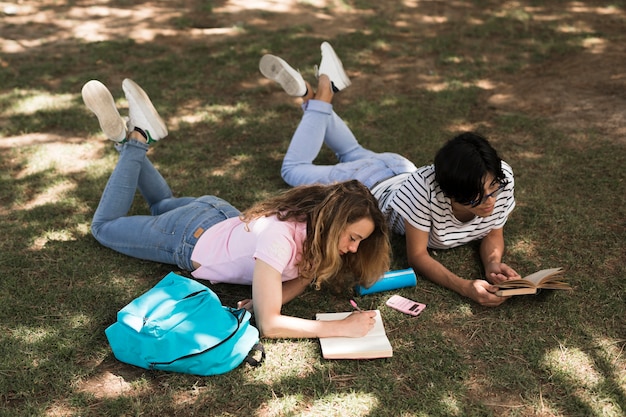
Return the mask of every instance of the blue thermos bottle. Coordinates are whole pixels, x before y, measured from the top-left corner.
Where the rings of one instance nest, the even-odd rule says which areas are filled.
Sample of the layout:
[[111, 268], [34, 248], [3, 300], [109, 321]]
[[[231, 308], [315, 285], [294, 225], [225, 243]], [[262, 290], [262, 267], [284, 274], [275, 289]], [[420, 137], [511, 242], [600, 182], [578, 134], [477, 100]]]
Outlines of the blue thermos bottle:
[[389, 271], [384, 274], [382, 278], [370, 287], [368, 288], [358, 285], [355, 288], [356, 295], [360, 296], [380, 292], [398, 289], [400, 288], [416, 286], [416, 275], [412, 268]]

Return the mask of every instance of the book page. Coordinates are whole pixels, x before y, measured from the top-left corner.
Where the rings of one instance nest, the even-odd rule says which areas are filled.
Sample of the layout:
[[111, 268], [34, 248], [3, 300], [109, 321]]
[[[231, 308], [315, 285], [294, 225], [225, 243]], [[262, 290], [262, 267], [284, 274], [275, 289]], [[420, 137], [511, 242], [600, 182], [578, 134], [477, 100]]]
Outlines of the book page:
[[495, 292], [495, 295], [500, 296], [526, 295], [530, 295], [535, 294], [538, 292], [537, 288], [527, 287], [523, 287], [521, 288], [517, 288], [501, 289]]
[[554, 275], [561, 272], [563, 268], [553, 268], [541, 270], [525, 277], [524, 279], [531, 282], [537, 286], [538, 286], [545, 281], [550, 279]]
[[[520, 288], [529, 287], [527, 288], [543, 287], [543, 284], [557, 278], [562, 270], [562, 268], [552, 268], [538, 271], [525, 277], [522, 279], [509, 280], [495, 285], [501, 288]], [[557, 287], [562, 288], [566, 284], [556, 281]]]
[[[369, 359], [391, 357], [393, 352], [392, 347], [386, 335], [380, 311], [376, 309], [375, 323], [374, 327], [364, 336], [359, 338], [343, 337], [338, 337], [320, 338], [320, 343], [322, 351], [323, 357], [327, 359]], [[341, 312], [337, 313], [320, 313], [316, 314], [316, 319], [321, 320], [340, 320], [353, 313], [351, 312]]]

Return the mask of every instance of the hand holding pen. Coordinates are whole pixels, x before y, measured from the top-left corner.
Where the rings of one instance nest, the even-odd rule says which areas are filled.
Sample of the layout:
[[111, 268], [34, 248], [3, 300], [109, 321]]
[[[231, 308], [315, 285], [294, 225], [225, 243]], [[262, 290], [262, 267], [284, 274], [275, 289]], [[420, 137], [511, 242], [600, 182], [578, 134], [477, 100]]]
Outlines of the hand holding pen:
[[374, 326], [375, 322], [376, 312], [374, 311], [365, 311], [360, 308], [355, 301], [351, 299], [350, 303], [355, 310], [356, 314], [352, 314], [347, 318], [355, 318], [357, 327], [361, 327], [362, 336], [370, 331]]

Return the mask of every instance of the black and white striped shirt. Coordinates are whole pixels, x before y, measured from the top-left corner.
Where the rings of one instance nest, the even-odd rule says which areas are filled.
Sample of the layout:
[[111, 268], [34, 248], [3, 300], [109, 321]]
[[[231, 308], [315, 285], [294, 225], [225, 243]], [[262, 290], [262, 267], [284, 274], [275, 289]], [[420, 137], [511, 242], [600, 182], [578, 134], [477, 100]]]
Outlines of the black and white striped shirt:
[[381, 209], [387, 217], [391, 231], [402, 235], [405, 234], [404, 220], [414, 227], [418, 229], [429, 233], [429, 247], [435, 249], [446, 249], [456, 247], [484, 237], [492, 230], [503, 227], [515, 206], [514, 191], [514, 176], [511, 168], [506, 162], [502, 161], [502, 167], [505, 177], [508, 183], [504, 189], [497, 197], [493, 213], [486, 217], [477, 217], [467, 222], [461, 222], [453, 214], [450, 198], [446, 197], [435, 180], [434, 165], [420, 167], [415, 172], [397, 178], [400, 182], [391, 183], [383, 190], [374, 190]]

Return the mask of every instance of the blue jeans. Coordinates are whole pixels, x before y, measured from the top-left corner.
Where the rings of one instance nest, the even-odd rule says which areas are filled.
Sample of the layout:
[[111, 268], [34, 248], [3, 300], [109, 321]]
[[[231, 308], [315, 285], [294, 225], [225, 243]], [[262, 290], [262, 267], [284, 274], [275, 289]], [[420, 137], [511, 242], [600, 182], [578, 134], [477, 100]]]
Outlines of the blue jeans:
[[[214, 196], [176, 198], [164, 179], [145, 155], [149, 145], [131, 140], [119, 146], [120, 158], [107, 183], [92, 221], [91, 230], [93, 235], [99, 243], [118, 252], [137, 258], [163, 263], [176, 265], [185, 270], [192, 271], [191, 253], [202, 231], [228, 218], [237, 216], [241, 213], [226, 201]], [[152, 215], [139, 215], [127, 216], [137, 188], [148, 204]]]
[[[370, 189], [378, 183], [399, 174], [416, 171], [416, 167], [411, 161], [395, 153], [377, 153], [362, 147], [346, 124], [333, 110], [331, 104], [316, 100], [310, 100], [303, 105], [304, 115], [292, 138], [290, 145], [283, 160], [281, 174], [285, 182], [292, 186], [320, 183], [326, 184], [354, 179], [358, 180]], [[317, 156], [323, 144], [327, 145], [335, 154], [339, 162], [334, 165], [314, 165], [313, 161]]]

